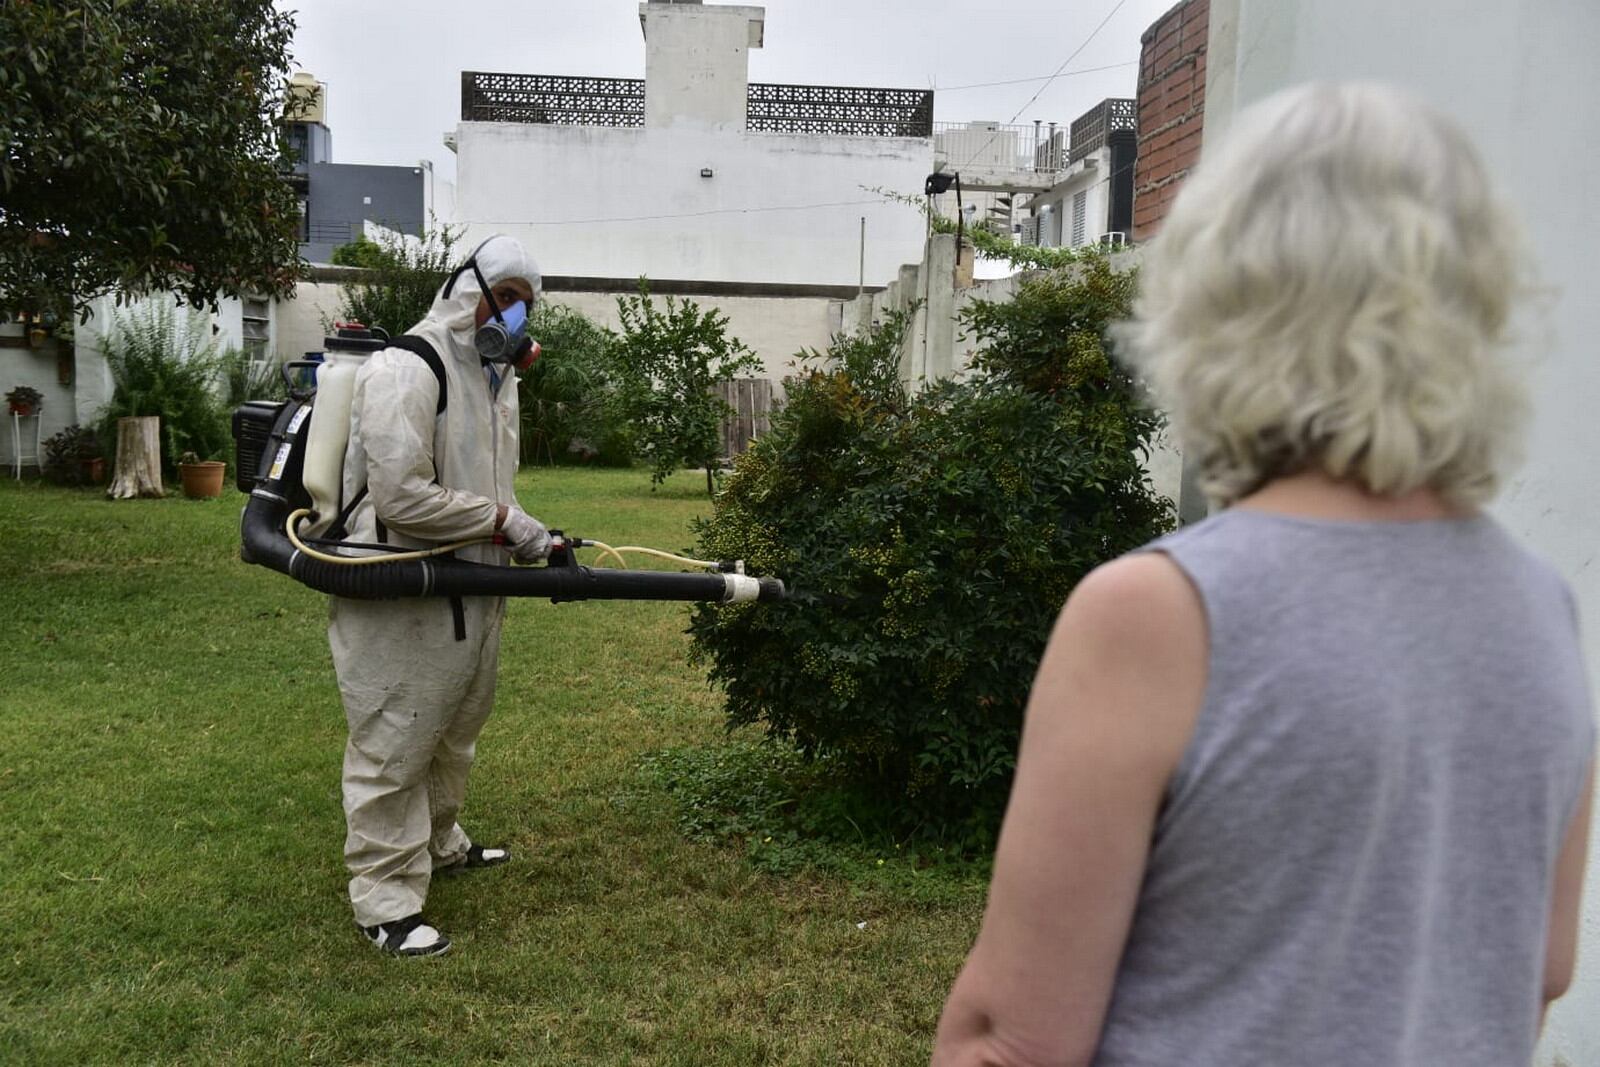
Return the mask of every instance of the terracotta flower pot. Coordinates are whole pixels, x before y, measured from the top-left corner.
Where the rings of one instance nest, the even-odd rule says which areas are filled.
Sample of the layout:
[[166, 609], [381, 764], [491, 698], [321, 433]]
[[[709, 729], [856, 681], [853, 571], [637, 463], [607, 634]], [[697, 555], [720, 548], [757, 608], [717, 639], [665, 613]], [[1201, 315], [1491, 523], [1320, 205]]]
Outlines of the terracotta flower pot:
[[22, 416], [31, 416], [34, 412], [34, 405], [26, 403], [10, 402], [8, 406], [10, 414]]
[[94, 457], [80, 460], [80, 469], [83, 479], [91, 484], [98, 485], [103, 483], [105, 479], [105, 461], [103, 457]]
[[221, 495], [226, 469], [226, 463], [221, 461], [203, 461], [194, 463], [180, 463], [178, 468], [185, 497], [197, 499], [214, 498]]

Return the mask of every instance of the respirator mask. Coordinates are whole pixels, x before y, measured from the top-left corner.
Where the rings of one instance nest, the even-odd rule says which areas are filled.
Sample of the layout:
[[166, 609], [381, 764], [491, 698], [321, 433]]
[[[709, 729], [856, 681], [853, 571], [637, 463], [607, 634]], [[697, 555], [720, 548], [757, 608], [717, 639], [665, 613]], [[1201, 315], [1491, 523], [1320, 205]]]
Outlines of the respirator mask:
[[471, 265], [481, 291], [490, 308], [491, 318], [476, 329], [473, 340], [474, 346], [483, 362], [513, 365], [519, 370], [526, 370], [538, 357], [539, 347], [527, 334], [528, 302], [519, 299], [502, 311], [474, 259]]
[[526, 334], [531, 301], [519, 300], [502, 310], [477, 262], [478, 249], [472, 256], [452, 274], [443, 294], [447, 299], [456, 281], [464, 271], [470, 269], [490, 310], [490, 318], [475, 328], [472, 341], [483, 364], [512, 366], [519, 370], [527, 370], [539, 356], [541, 347]]

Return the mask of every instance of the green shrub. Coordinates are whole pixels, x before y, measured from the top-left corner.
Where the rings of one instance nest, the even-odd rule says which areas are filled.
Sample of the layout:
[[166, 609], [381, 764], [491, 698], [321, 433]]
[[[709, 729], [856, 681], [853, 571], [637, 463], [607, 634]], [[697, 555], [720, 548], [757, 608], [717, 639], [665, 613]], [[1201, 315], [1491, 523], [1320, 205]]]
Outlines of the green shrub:
[[385, 330], [392, 336], [404, 333], [426, 316], [443, 281], [456, 265], [454, 248], [460, 230], [445, 226], [425, 233], [420, 242], [390, 238], [381, 243], [367, 241], [379, 251], [350, 253], [367, 261], [361, 264], [369, 267], [368, 278], [342, 286], [338, 313], [340, 321], [354, 321]]
[[[1048, 275], [1024, 283], [1013, 302], [976, 305], [966, 323], [984, 347], [977, 370], [966, 382], [941, 381], [909, 400], [882, 386], [882, 367], [816, 370], [795, 381], [772, 429], [735, 463], [711, 518], [698, 526], [702, 555], [744, 559], [755, 572], [783, 576], [796, 595], [777, 605], [699, 606], [690, 623], [695, 651], [726, 691], [729, 725], [755, 724], [844, 769], [863, 791], [910, 828], [981, 846], [997, 823], [1010, 780], [1024, 703], [1052, 621], [1073, 585], [1092, 568], [1168, 530], [1171, 506], [1148, 486], [1139, 458], [1160, 420], [1139, 402], [1133, 381], [1110, 361], [1102, 339], [1107, 323], [1126, 314], [1133, 280], [1095, 259], [1074, 275]], [[880, 361], [898, 353], [902, 319], [867, 341]], [[851, 356], [851, 340], [837, 338], [831, 352]]]
[[923, 304], [915, 300], [907, 309], [888, 312], [868, 329], [856, 334], [835, 333], [826, 352], [809, 349], [799, 353], [799, 364], [813, 369], [822, 368], [839, 370], [865, 400], [876, 406], [882, 414], [903, 414], [908, 395], [905, 385], [900, 378], [900, 354], [915, 313]]
[[334, 248], [330, 257], [332, 265], [372, 269], [381, 269], [394, 265], [394, 258], [385, 248], [362, 233], [352, 241]]
[[274, 360], [252, 360], [249, 354], [237, 349], [229, 349], [220, 356], [220, 361], [224, 393], [224, 410], [230, 413], [241, 404], [249, 400], [278, 401], [288, 398], [288, 387], [282, 375], [282, 365]]
[[85, 465], [94, 460], [106, 458], [98, 437], [93, 429], [72, 424], [46, 439], [42, 445], [44, 460], [42, 472], [46, 479], [54, 484], [66, 486], [82, 486], [92, 482]]
[[541, 346], [541, 356], [529, 371], [519, 373], [519, 403], [521, 415], [521, 460], [522, 464], [588, 462], [611, 466], [627, 465], [631, 459], [627, 432], [608, 418], [609, 362], [614, 335], [569, 306], [537, 302], [528, 332]]
[[229, 411], [220, 392], [224, 367], [206, 315], [188, 308], [178, 312], [165, 300], [152, 300], [130, 313], [116, 315], [104, 343], [105, 360], [114, 385], [112, 398], [102, 413], [97, 427], [101, 440], [116, 441], [116, 420], [130, 416], [159, 416], [163, 469], [175, 471], [178, 457], [190, 451], [205, 459], [225, 459], [230, 451]]

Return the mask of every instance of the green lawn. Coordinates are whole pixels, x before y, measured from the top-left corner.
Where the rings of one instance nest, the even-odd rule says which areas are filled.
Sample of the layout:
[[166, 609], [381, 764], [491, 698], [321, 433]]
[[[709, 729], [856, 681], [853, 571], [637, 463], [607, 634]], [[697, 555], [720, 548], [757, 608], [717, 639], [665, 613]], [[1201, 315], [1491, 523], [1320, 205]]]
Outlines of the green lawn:
[[[238, 562], [236, 524], [243, 498], [109, 502], [97, 492], [0, 485], [0, 940], [0, 1062], [37, 1064], [480, 1063], [703, 1065], [925, 1063], [941, 1001], [975, 931], [984, 886], [974, 876], [919, 870], [898, 856], [861, 875], [773, 877], [754, 871], [739, 848], [690, 843], [677, 832], [672, 802], [638, 768], [648, 752], [725, 740], [716, 694], [685, 660], [687, 605], [514, 601], [502, 648], [499, 705], [484, 734], [463, 824], [480, 840], [510, 844], [515, 865], [436, 882], [428, 911], [456, 944], [443, 960], [399, 961], [382, 957], [355, 932], [344, 895], [339, 774], [344, 728], [325, 638], [325, 599], [282, 576]], [[700, 475], [682, 473], [653, 495], [644, 471], [532, 471], [518, 479], [523, 504], [551, 525], [611, 543], [688, 549], [687, 522], [707, 507]]]

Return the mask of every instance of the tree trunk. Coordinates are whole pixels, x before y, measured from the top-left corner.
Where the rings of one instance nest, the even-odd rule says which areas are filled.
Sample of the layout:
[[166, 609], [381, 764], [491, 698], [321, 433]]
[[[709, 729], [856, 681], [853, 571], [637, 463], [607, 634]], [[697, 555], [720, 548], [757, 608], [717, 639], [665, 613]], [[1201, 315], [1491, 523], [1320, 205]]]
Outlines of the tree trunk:
[[138, 497], [161, 497], [165, 495], [161, 476], [158, 417], [127, 417], [118, 419], [115, 469], [108, 496], [114, 499], [130, 499]]

